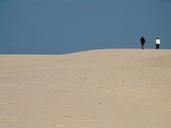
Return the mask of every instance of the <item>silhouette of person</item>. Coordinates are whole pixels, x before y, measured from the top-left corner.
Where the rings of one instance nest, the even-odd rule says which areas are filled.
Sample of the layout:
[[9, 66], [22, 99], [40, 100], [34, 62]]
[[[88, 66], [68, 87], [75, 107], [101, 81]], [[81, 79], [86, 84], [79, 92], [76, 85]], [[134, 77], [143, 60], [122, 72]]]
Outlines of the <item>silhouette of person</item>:
[[156, 39], [156, 49], [159, 49], [160, 47], [160, 40], [158, 36]]
[[144, 49], [145, 39], [143, 36], [140, 38], [141, 46], [141, 48]]

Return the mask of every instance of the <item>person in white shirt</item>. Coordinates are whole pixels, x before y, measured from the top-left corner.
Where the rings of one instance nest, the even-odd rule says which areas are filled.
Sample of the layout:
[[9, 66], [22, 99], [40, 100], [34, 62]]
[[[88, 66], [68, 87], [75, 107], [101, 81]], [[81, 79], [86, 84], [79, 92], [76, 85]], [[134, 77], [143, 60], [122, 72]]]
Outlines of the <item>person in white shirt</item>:
[[156, 49], [159, 49], [160, 47], [160, 40], [157, 36], [156, 41]]

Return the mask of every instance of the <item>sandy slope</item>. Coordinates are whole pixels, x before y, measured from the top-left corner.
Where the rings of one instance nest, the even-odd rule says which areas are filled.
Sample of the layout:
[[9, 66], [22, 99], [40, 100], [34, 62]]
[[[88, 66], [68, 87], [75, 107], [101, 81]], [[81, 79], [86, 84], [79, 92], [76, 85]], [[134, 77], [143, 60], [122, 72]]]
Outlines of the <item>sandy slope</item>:
[[143, 50], [121, 50], [97, 50], [79, 53], [64, 55], [0, 55], [0, 128], [171, 128], [171, 50]]

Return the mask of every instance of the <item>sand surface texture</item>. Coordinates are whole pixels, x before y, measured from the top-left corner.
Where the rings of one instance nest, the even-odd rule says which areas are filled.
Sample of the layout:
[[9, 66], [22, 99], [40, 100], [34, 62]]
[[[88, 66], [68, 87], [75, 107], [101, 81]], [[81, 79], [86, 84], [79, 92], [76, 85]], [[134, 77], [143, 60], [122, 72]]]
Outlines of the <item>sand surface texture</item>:
[[0, 128], [171, 128], [171, 50], [132, 50], [134, 49], [126, 50], [112, 49], [110, 50], [97, 50], [71, 54], [61, 55], [0, 55]]

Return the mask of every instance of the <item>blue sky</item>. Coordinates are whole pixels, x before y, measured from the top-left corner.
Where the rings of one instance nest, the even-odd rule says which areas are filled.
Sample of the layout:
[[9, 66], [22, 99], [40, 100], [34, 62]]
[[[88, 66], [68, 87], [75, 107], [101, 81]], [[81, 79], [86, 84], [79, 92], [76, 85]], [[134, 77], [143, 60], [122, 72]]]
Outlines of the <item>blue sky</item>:
[[168, 0], [0, 0], [0, 53], [21, 53], [44, 54], [59, 54], [99, 48], [139, 48], [139, 39], [142, 34], [144, 35], [147, 41], [146, 46], [148, 48], [153, 48], [155, 43], [156, 36], [159, 36], [161, 40], [161, 48], [171, 48], [170, 36], [171, 32], [171, 2]]

